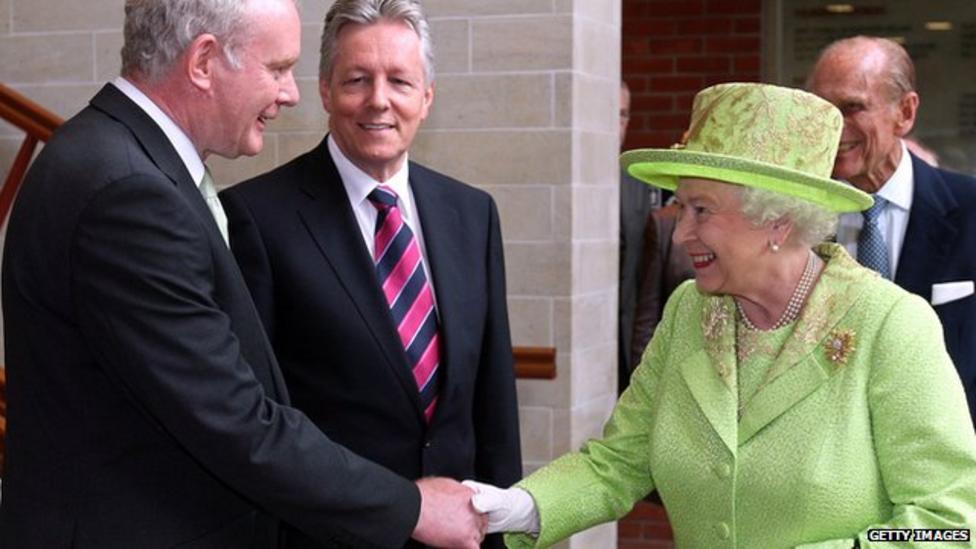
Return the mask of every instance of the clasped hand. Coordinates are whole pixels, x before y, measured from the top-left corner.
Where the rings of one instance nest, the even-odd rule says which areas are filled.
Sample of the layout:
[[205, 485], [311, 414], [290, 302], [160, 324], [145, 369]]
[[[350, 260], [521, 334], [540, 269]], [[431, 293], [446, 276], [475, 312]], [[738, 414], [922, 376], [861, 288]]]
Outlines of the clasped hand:
[[448, 548], [477, 549], [487, 533], [506, 532], [525, 532], [535, 534], [539, 529], [539, 521], [533, 500], [527, 492], [519, 488], [503, 489], [469, 480], [461, 483], [446, 478], [432, 477], [416, 481], [421, 494], [420, 516], [413, 534], [414, 539], [431, 546]]
[[470, 488], [475, 492], [471, 500], [472, 506], [479, 512], [487, 515], [487, 533], [506, 532], [521, 532], [533, 534], [537, 534], [539, 530], [539, 520], [533, 499], [529, 493], [520, 488], [501, 489], [494, 486], [466, 479], [462, 484]]

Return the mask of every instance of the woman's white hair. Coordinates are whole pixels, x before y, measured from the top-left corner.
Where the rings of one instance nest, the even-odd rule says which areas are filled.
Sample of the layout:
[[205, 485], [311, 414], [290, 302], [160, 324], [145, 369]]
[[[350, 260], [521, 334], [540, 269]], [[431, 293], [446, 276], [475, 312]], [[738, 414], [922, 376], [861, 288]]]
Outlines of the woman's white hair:
[[836, 233], [838, 214], [805, 200], [780, 193], [754, 187], [740, 186], [740, 199], [744, 216], [758, 226], [782, 219], [790, 220], [793, 224], [793, 235], [796, 240], [809, 247], [817, 245]]

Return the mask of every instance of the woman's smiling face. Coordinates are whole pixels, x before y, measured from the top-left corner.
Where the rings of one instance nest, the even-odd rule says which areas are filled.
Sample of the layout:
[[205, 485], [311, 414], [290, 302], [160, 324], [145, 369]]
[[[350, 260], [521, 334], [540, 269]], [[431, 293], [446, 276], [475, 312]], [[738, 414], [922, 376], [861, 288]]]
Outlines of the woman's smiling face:
[[756, 262], [768, 248], [770, 234], [768, 229], [756, 226], [742, 214], [740, 188], [734, 185], [706, 179], [682, 178], [675, 193], [681, 209], [673, 236], [674, 243], [684, 246], [692, 261], [695, 271], [696, 284], [700, 291], [713, 294], [745, 295], [764, 283], [755, 276]]

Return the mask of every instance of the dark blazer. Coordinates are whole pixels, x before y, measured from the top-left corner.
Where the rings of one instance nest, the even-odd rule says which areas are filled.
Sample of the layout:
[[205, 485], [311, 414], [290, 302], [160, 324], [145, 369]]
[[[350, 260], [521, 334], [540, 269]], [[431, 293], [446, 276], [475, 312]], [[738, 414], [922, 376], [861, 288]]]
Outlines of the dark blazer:
[[3, 263], [3, 305], [9, 404], [8, 460], [0, 509], [0, 547], [51, 549], [171, 548], [216, 549], [277, 546], [275, 515], [297, 525], [324, 542], [352, 547], [398, 547], [409, 537], [419, 513], [419, 493], [414, 485], [331, 442], [302, 413], [285, 405], [289, 396], [245, 285], [205, 203], [176, 152], [157, 125], [114, 86], [107, 85], [92, 99], [91, 105], [60, 128], [32, 165], [11, 215]]
[[639, 364], [644, 351], [650, 341], [663, 314], [664, 307], [669, 297], [683, 281], [694, 277], [694, 269], [684, 246], [674, 243], [672, 238], [678, 215], [677, 204], [653, 210], [648, 216], [644, 234], [644, 251], [641, 263], [642, 278], [636, 304], [628, 377]]
[[627, 386], [632, 368], [630, 357], [639, 292], [644, 275], [642, 258], [645, 252], [645, 225], [653, 209], [659, 205], [659, 190], [632, 177], [622, 169], [620, 173], [619, 197], [620, 226], [618, 300], [618, 373], [619, 387], [621, 391]]
[[506, 299], [502, 243], [496, 206], [489, 195], [412, 162], [410, 166], [410, 183], [419, 212], [440, 321], [442, 382], [436, 411], [429, 428], [423, 419], [417, 391], [370, 256], [325, 140], [317, 147], [270, 172], [220, 193], [230, 225], [231, 243], [280, 362], [295, 405], [336, 441], [410, 479], [436, 474], [459, 479], [473, 478], [505, 487], [522, 478], [517, 407]]
[[[913, 203], [894, 281], [907, 290], [931, 301], [933, 284], [958, 281], [976, 281], [976, 178], [935, 168], [912, 155], [914, 178]], [[976, 294], [934, 307], [943, 325], [947, 348], [963, 381], [972, 417], [976, 422]]]

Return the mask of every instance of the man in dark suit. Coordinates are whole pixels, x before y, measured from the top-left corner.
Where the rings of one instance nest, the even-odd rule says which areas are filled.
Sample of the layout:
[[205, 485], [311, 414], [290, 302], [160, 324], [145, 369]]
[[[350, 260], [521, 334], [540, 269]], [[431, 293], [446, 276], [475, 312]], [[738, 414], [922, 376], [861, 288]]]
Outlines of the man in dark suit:
[[[496, 206], [489, 195], [407, 160], [407, 152], [433, 98], [429, 29], [419, 4], [412, 0], [337, 0], [325, 18], [319, 88], [329, 119], [330, 133], [318, 146], [277, 169], [220, 193], [230, 220], [231, 244], [282, 366], [294, 403], [334, 440], [410, 479], [436, 474], [460, 479], [475, 478], [507, 486], [521, 478], [517, 407], [506, 300], [502, 243]], [[310, 540], [295, 538], [292, 548], [317, 546]]]
[[837, 238], [855, 257], [904, 288], [930, 301], [944, 326], [945, 342], [965, 386], [972, 417], [976, 416], [976, 264], [976, 179], [932, 167], [908, 152], [903, 139], [913, 127], [919, 102], [913, 64], [905, 49], [889, 39], [859, 36], [835, 41], [822, 52], [808, 80], [808, 89], [836, 105], [846, 117], [833, 175], [875, 196], [875, 206], [863, 214], [847, 214], [841, 217]]
[[3, 267], [3, 301], [9, 405], [8, 457], [0, 516], [0, 546], [6, 548], [209, 548], [278, 547], [280, 517], [331, 547], [398, 547], [412, 535], [432, 544], [477, 547], [483, 521], [470, 510], [470, 490], [444, 478], [411, 483], [330, 441], [305, 415], [287, 405], [289, 397], [259, 319], [221, 231], [223, 216], [202, 160], [212, 153], [231, 158], [260, 151], [264, 124], [299, 99], [291, 70], [299, 56], [300, 22], [293, 0], [244, 0], [238, 2], [131, 0], [127, 1], [122, 76], [103, 88], [85, 109], [59, 129], [29, 171], [9, 222]]
[[[619, 188], [619, 204], [620, 228], [618, 294], [618, 386], [621, 393], [628, 386], [633, 364], [631, 357], [636, 319], [639, 293], [645, 272], [643, 258], [646, 249], [645, 228], [653, 210], [660, 206], [660, 190], [638, 180], [621, 170]], [[621, 79], [620, 89], [619, 132], [621, 148], [625, 142], [630, 116], [631, 93], [626, 82]]]

